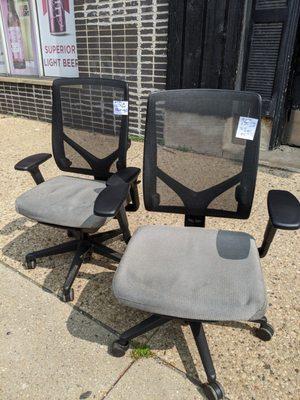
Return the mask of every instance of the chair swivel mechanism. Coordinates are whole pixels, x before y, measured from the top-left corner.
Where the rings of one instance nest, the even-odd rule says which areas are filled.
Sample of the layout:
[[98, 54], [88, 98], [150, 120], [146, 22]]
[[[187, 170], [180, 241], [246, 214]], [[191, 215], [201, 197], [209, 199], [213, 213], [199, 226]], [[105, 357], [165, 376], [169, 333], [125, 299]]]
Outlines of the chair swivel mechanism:
[[[83, 262], [89, 259], [93, 251], [116, 262], [120, 260], [120, 254], [103, 243], [108, 240], [122, 234], [125, 242], [129, 242], [130, 234], [126, 212], [138, 210], [139, 202], [137, 185], [140, 169], [126, 166], [126, 156], [130, 143], [128, 136], [128, 87], [126, 83], [118, 80], [95, 78], [62, 78], [54, 81], [52, 89], [53, 98], [52, 113], [52, 146], [54, 158], [59, 169], [72, 175], [63, 175], [44, 181], [39, 166], [51, 157], [51, 154], [37, 154], [27, 157], [16, 164], [14, 169], [29, 172], [37, 185], [16, 199], [16, 212], [42, 224], [65, 229], [72, 240], [43, 250], [32, 252], [26, 255], [26, 268], [31, 269], [36, 268], [36, 260], [43, 257], [75, 251], [74, 257], [61, 292], [61, 300], [72, 301], [74, 297], [72, 285]], [[97, 231], [113, 218], [117, 218], [120, 228], [102, 232]], [[115, 107], [115, 103], [126, 107]], [[86, 174], [90, 178], [83, 178]]]
[[267, 307], [266, 291], [259, 257], [265, 257], [277, 229], [298, 229], [300, 225], [300, 206], [298, 200], [289, 192], [278, 190], [270, 190], [268, 197], [269, 220], [262, 246], [257, 248], [255, 239], [247, 233], [205, 228], [205, 217], [215, 217], [247, 219], [250, 215], [257, 175], [260, 135], [261, 97], [255, 93], [221, 90], [194, 89], [159, 92], [150, 95], [148, 104], [144, 154], [143, 187], [145, 207], [150, 211], [184, 214], [184, 227], [160, 226], [142, 226], [135, 232], [126, 249], [113, 280], [113, 290], [117, 299], [124, 305], [151, 313], [150, 317], [120, 335], [110, 348], [111, 355], [118, 357], [124, 356], [131, 340], [174, 319], [182, 320], [190, 325], [208, 381], [203, 387], [207, 398], [213, 400], [224, 399], [224, 390], [218, 381], [203, 327], [205, 323], [229, 321], [251, 321], [256, 327], [255, 334], [263, 341], [271, 340], [274, 332], [265, 315]]

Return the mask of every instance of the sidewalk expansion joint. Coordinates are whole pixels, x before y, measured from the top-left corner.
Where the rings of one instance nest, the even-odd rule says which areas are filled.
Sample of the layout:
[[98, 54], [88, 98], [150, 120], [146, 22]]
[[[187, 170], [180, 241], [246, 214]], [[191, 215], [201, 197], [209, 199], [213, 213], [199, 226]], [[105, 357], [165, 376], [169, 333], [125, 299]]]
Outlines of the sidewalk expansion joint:
[[[106, 324], [97, 319], [90, 314], [74, 304], [65, 302], [67, 303], [64, 303], [69, 306], [69, 307], [73, 309], [100, 326], [104, 329], [108, 331], [112, 334], [116, 336], [120, 335], [117, 331]], [[12, 267], [4, 261], [0, 260], [0, 263], [5, 267], [18, 274], [24, 278], [38, 287], [42, 289], [49, 294], [50, 294], [60, 299], [60, 298], [57, 294], [46, 287], [33, 280], [33, 279]]]
[[99, 399], [100, 400], [105, 400], [109, 394], [116, 386], [119, 382], [125, 375], [133, 365], [136, 361], [131, 361], [131, 362], [120, 375], [112, 385], [107, 391], [104, 395], [104, 396]]

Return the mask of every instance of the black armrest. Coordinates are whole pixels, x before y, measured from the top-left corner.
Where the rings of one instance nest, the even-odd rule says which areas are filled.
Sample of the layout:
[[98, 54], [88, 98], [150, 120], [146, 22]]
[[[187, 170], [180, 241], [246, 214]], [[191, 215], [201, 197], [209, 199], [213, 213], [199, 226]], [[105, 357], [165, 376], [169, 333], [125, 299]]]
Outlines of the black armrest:
[[118, 212], [120, 208], [127, 198], [130, 186], [130, 184], [123, 181], [118, 183], [115, 181], [112, 185], [107, 181], [108, 186], [99, 194], [95, 202], [94, 207], [94, 214], [99, 216], [106, 217], [114, 217]]
[[138, 183], [137, 179], [140, 173], [140, 169], [135, 167], [128, 167], [119, 171], [110, 177], [107, 182], [108, 185], [113, 185], [125, 182], [130, 184], [130, 193], [128, 197], [128, 202], [126, 206], [126, 211], [137, 211], [140, 205], [138, 191], [138, 186], [137, 188]]
[[296, 230], [300, 228], [300, 204], [296, 197], [288, 191], [278, 190], [271, 190], [268, 194], [268, 204], [269, 220], [266, 228], [262, 245], [259, 249], [260, 257], [264, 257], [267, 253], [275, 235], [277, 229], [292, 230]]
[[37, 154], [29, 156], [23, 159], [16, 164], [14, 168], [17, 170], [30, 172], [36, 184], [39, 184], [45, 181], [39, 169], [39, 165], [43, 163], [52, 157], [52, 155], [47, 153], [39, 153], [41, 154]]
[[16, 164], [15, 167], [16, 170], [29, 171], [29, 172], [37, 167], [52, 157], [52, 155], [47, 153], [39, 153], [41, 154], [37, 154], [29, 156], [23, 159]]
[[268, 209], [270, 220], [273, 226], [278, 229], [292, 230], [296, 230], [300, 228], [300, 204], [296, 197], [288, 191], [278, 190], [271, 190], [268, 195]]
[[120, 170], [114, 174], [111, 178], [118, 176], [120, 178], [125, 182], [127, 183], [131, 183], [137, 180], [137, 178], [139, 175], [141, 171], [139, 168], [133, 167], [127, 167], [125, 168]]

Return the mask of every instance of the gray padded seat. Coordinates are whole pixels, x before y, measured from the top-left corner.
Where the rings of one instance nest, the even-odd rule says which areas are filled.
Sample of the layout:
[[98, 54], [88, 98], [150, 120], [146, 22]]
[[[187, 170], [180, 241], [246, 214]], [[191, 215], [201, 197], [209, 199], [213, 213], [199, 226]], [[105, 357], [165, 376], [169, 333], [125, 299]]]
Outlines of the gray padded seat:
[[263, 277], [261, 269], [258, 251], [253, 237], [245, 233], [206, 229], [195, 227], [145, 226], [137, 230], [130, 241], [114, 277], [113, 286], [114, 293], [121, 303], [151, 313], [187, 319], [219, 321], [234, 320], [254, 320], [264, 316], [267, 304]]
[[94, 207], [94, 202], [99, 194], [106, 186], [105, 182], [69, 176], [59, 176], [40, 184], [18, 197], [16, 201], [16, 211], [21, 214], [33, 220], [45, 223], [73, 228], [80, 228], [90, 230], [94, 230], [99, 228], [106, 222], [106, 218], [94, 215], [93, 211]]

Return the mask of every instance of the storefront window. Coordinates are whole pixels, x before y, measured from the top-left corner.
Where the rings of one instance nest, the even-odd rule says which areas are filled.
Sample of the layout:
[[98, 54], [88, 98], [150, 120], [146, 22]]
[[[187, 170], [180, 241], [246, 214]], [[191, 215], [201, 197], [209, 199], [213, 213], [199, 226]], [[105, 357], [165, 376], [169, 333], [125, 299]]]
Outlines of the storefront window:
[[[0, 74], [9, 72], [12, 75], [29, 75], [60, 76], [71, 77], [78, 76], [78, 68], [74, 14], [74, 0], [39, 0], [35, 2], [34, 0], [0, 0], [0, 7], [3, 32], [3, 43], [0, 42]], [[6, 58], [8, 61], [8, 67], [6, 64]]]
[[1, 0], [1, 9], [3, 26], [9, 64], [11, 74], [22, 75], [38, 75], [38, 67], [36, 47], [33, 27], [33, 23], [29, 1], [27, 0]]
[[45, 0], [37, 2], [37, 8], [40, 31], [41, 48], [44, 72], [46, 76], [55, 76], [74, 77], [78, 76], [78, 65], [75, 30], [74, 9], [74, 4], [73, 0]]
[[7, 71], [7, 70], [6, 64], [4, 51], [3, 44], [0, 36], [0, 74], [6, 73]]

